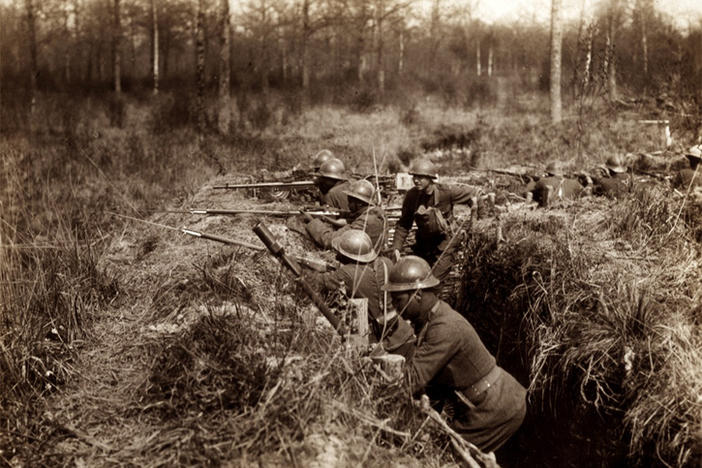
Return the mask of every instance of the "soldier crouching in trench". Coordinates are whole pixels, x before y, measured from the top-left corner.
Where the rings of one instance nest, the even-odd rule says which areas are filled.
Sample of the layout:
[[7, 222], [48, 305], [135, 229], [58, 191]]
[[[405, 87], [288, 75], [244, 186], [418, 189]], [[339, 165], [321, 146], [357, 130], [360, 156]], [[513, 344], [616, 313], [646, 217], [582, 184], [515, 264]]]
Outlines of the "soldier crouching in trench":
[[514, 377], [496, 365], [496, 361], [486, 348], [472, 325], [446, 303], [438, 298], [434, 289], [441, 283], [432, 273], [429, 264], [417, 256], [407, 256], [400, 259], [391, 270], [384, 289], [391, 294], [393, 304], [398, 313], [413, 324], [417, 337], [416, 347], [413, 355], [407, 363], [405, 374], [413, 395], [417, 396], [424, 391], [438, 406], [446, 406], [446, 413], [452, 415], [449, 424], [458, 434], [485, 452], [496, 451], [520, 428], [526, 413], [526, 390]]
[[414, 186], [407, 193], [403, 201], [401, 215], [396, 225], [392, 248], [397, 260], [413, 223], [417, 224], [416, 242], [412, 248], [414, 253], [432, 265], [434, 274], [441, 282], [448, 276], [454, 261], [455, 254], [462, 240], [462, 233], [454, 234], [455, 229], [453, 211], [454, 204], [468, 204], [473, 209], [480, 191], [474, 187], [439, 184], [435, 182], [438, 177], [433, 164], [429, 160], [421, 159], [414, 162], [409, 172], [413, 176]]
[[382, 290], [392, 264], [391, 260], [378, 255], [369, 236], [363, 230], [349, 229], [332, 240], [332, 247], [337, 253], [337, 258], [342, 265], [334, 271], [322, 274], [311, 274], [312, 279], [326, 292], [337, 292], [343, 284], [347, 297], [368, 299], [369, 326], [376, 340], [382, 344], [383, 349], [389, 353], [396, 354], [409, 358], [414, 348], [415, 339], [410, 325], [397, 314], [391, 307], [387, 292]]

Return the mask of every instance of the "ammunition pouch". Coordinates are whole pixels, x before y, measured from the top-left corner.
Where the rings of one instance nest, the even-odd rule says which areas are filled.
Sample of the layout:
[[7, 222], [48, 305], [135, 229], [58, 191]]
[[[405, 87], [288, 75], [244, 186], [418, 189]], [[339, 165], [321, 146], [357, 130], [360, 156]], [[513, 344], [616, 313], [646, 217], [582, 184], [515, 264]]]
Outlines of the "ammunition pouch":
[[450, 225], [440, 210], [436, 207], [428, 207], [420, 206], [416, 213], [415, 219], [418, 228], [423, 234], [423, 236], [435, 236], [450, 235], [451, 231]]

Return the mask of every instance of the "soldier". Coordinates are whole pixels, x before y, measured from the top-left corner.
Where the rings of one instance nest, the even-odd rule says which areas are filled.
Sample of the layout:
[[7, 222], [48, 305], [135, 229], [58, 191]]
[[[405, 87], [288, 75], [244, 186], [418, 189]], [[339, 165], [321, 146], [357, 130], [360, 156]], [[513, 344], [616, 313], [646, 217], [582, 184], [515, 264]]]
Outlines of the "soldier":
[[388, 226], [386, 215], [382, 208], [374, 205], [375, 189], [372, 183], [366, 180], [360, 180], [352, 182], [350, 189], [344, 192], [348, 198], [349, 216], [349, 223], [337, 230], [331, 223], [323, 219], [314, 219], [308, 215], [304, 217], [308, 222], [306, 226], [306, 230], [312, 238], [320, 247], [328, 249], [332, 246], [332, 240], [348, 230], [353, 229], [361, 230], [368, 234], [376, 251], [380, 252], [384, 250]]
[[526, 390], [517, 380], [497, 365], [495, 359], [485, 347], [472, 325], [463, 317], [435, 295], [435, 288], [441, 283], [432, 273], [427, 261], [415, 256], [407, 256], [400, 259], [391, 270], [384, 289], [390, 292], [393, 304], [398, 313], [413, 324], [417, 337], [416, 347], [413, 356], [407, 363], [405, 374], [412, 393], [416, 396], [424, 392], [439, 406], [448, 405], [447, 413], [453, 415], [449, 424], [464, 438], [486, 452], [493, 451], [503, 445], [520, 426], [526, 414]]
[[315, 154], [313, 158], [311, 170], [314, 172], [318, 172], [322, 164], [331, 159], [335, 157], [332, 152], [326, 149], [324, 149]]
[[699, 166], [699, 164], [702, 159], [702, 145], [697, 145], [690, 148], [685, 155], [688, 159], [690, 164], [690, 169], [683, 169], [678, 172], [673, 182], [675, 186], [685, 190], [689, 188], [702, 187], [702, 170]]
[[434, 183], [438, 177], [432, 163], [428, 160], [421, 159], [413, 163], [409, 172], [413, 177], [415, 186], [408, 191], [403, 201], [401, 215], [396, 225], [392, 247], [395, 252], [395, 257], [399, 258], [401, 250], [413, 223], [417, 224], [416, 241], [413, 247], [414, 253], [423, 258], [433, 266], [434, 275], [442, 281], [450, 272], [455, 252], [460, 242], [460, 238], [451, 239], [456, 233], [453, 225], [453, 204], [465, 203], [473, 208], [477, 208], [475, 199], [480, 191], [473, 187], [452, 186]]
[[558, 163], [552, 162], [547, 165], [546, 169], [547, 177], [542, 178], [535, 182], [531, 182], [527, 187], [527, 191], [532, 193], [534, 201], [538, 202], [539, 206], [543, 207], [547, 206], [555, 200], [572, 199], [576, 199], [584, 194], [585, 189], [578, 180], [566, 178]]
[[320, 201], [324, 205], [344, 211], [348, 211], [348, 201], [345, 192], [350, 189], [350, 185], [343, 162], [336, 158], [332, 158], [322, 163], [316, 174], [315, 182], [321, 193]]
[[618, 198], [623, 196], [632, 190], [633, 186], [633, 178], [627, 173], [627, 169], [622, 160], [618, 155], [613, 155], [608, 158], [605, 164], [607, 173], [605, 177], [599, 177], [593, 178], [593, 195], [602, 195], [611, 198]]
[[341, 285], [344, 285], [348, 297], [368, 299], [368, 308], [370, 328], [376, 338], [387, 352], [409, 357], [414, 348], [414, 336], [411, 326], [396, 313], [391, 307], [388, 293], [382, 290], [392, 265], [390, 260], [377, 254], [368, 235], [361, 230], [351, 229], [332, 239], [332, 245], [337, 254], [337, 258], [342, 265], [335, 271], [314, 276], [325, 291], [338, 291]]

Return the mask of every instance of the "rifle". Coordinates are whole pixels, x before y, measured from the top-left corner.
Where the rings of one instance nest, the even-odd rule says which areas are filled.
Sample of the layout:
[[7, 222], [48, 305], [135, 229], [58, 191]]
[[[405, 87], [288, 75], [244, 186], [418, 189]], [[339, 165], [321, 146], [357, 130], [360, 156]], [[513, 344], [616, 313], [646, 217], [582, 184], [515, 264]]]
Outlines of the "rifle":
[[294, 274], [298, 282], [302, 287], [308, 296], [322, 313], [336, 331], [343, 337], [345, 333], [340, 321], [330, 310], [324, 301], [310, 285], [305, 279], [301, 269], [294, 258], [285, 253], [284, 249], [277, 241], [273, 235], [263, 223], [259, 223], [252, 229], [261, 240], [269, 251], [285, 266]]
[[[188, 210], [167, 210], [163, 212], [172, 213], [188, 213], [198, 215], [226, 215], [249, 214], [275, 216], [290, 216], [300, 214], [301, 210], [268, 210], [246, 209], [192, 209]], [[346, 213], [342, 211], [319, 210], [305, 211], [304, 212], [312, 216], [344, 216]]]
[[227, 183], [219, 185], [214, 185], [212, 189], [259, 189], [263, 188], [276, 189], [291, 189], [310, 188], [316, 185], [314, 181], [310, 180], [305, 180], [303, 181], [281, 182], [270, 182], [248, 183], [239, 184]]
[[[181, 229], [182, 233], [192, 236], [215, 241], [226, 244], [239, 246], [259, 251], [265, 251], [266, 247], [220, 236], [186, 229]], [[325, 262], [313, 259], [297, 256], [290, 257], [295, 261], [312, 270], [319, 272], [324, 272], [334, 270], [334, 267]]]

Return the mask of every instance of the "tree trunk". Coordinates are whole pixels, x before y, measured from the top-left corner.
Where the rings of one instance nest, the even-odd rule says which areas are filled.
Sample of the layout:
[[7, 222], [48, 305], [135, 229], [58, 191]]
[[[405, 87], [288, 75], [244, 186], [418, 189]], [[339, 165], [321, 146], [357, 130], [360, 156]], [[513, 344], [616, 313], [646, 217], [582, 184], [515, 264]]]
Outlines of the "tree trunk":
[[551, 23], [550, 82], [551, 118], [552, 122], [560, 122], [562, 118], [561, 89], [561, 57], [562, 35], [561, 12], [561, 0], [552, 0]]
[[311, 31], [309, 16], [309, 0], [303, 0], [303, 27], [301, 45], [301, 60], [302, 82], [302, 86], [304, 90], [308, 90], [310, 82], [309, 55], [309, 47], [308, 42]]
[[481, 62], [481, 45], [479, 40], [477, 41], [476, 42], [476, 70], [477, 76], [481, 76], [482, 71]]
[[69, 5], [67, 1], [64, 7], [64, 54], [64, 81], [67, 86], [71, 80], [71, 57], [70, 52], [73, 46], [72, 36], [70, 31], [69, 24]]
[[399, 50], [398, 71], [398, 75], [402, 75], [404, 71], [404, 57], [405, 51], [404, 32], [404, 28], [401, 28], [399, 34]]
[[121, 0], [114, 0], [114, 21], [113, 44], [113, 66], [114, 90], [117, 94], [121, 93], [121, 53], [120, 49], [121, 37], [120, 1]]
[[204, 12], [204, 0], [198, 0], [197, 9], [195, 39], [196, 45], [196, 74], [197, 96], [196, 107], [197, 125], [198, 131], [202, 134], [205, 129], [205, 105], [204, 101], [205, 85], [205, 44], [204, 21], [205, 17]]
[[36, 35], [36, 17], [33, 0], [25, 0], [26, 7], [28, 34], [28, 38], [30, 57], [29, 95], [30, 105], [30, 124], [33, 124], [32, 119], [35, 110], [37, 85], [38, 67], [38, 57]]
[[152, 33], [151, 42], [151, 71], [153, 87], [153, 94], [158, 94], [159, 90], [159, 39], [158, 16], [156, 0], [151, 0]]
[[221, 0], [220, 48], [219, 61], [219, 96], [218, 129], [220, 134], [228, 134], [231, 122], [230, 91], [230, 78], [231, 74], [230, 61], [230, 44], [229, 40], [231, 25], [229, 5], [229, 0]]
[[492, 77], [493, 71], [493, 47], [491, 43], [488, 47], [488, 69], [487, 71], [488, 77]]
[[605, 55], [606, 73], [608, 86], [609, 100], [616, 100], [618, 95], [617, 89], [616, 70], [616, 65], [615, 48], [617, 27], [619, 12], [618, 0], [611, 0], [608, 18], [608, 24], [606, 42], [606, 51]]
[[376, 47], [377, 69], [378, 90], [381, 96], [383, 95], [385, 90], [385, 76], [383, 50], [384, 46], [383, 37], [383, 25], [384, 5], [383, 0], [378, 0], [377, 9], [376, 7], [377, 17], [376, 21], [377, 27]]

